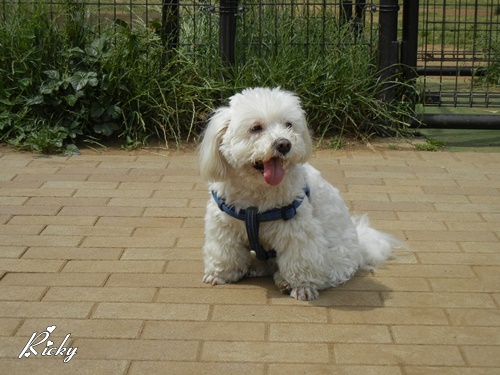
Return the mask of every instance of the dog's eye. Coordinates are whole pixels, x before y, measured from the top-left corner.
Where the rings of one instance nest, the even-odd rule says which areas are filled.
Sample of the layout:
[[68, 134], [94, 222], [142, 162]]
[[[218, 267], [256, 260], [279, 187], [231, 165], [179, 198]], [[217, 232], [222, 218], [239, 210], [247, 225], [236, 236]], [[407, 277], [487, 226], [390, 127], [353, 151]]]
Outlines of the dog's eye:
[[290, 122], [286, 122], [285, 125], [287, 129], [291, 129], [292, 127], [292, 123]]
[[260, 124], [255, 124], [250, 128], [250, 132], [255, 133], [261, 132], [263, 130], [263, 126]]

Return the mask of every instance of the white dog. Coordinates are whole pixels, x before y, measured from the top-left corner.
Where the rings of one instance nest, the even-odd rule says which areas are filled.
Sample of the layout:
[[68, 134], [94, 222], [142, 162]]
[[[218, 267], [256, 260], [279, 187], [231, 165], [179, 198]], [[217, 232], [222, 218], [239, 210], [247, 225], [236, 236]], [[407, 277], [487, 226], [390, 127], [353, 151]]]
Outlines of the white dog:
[[219, 108], [210, 120], [200, 147], [200, 167], [202, 177], [209, 181], [210, 196], [205, 219], [205, 240], [204, 251], [205, 271], [204, 282], [214, 285], [235, 282], [246, 276], [252, 277], [273, 275], [277, 286], [298, 300], [312, 300], [319, 296], [318, 290], [337, 286], [349, 280], [359, 268], [369, 269], [382, 264], [389, 256], [393, 247], [401, 244], [393, 237], [370, 228], [366, 216], [352, 219], [338, 191], [320, 176], [319, 172], [306, 162], [312, 151], [312, 144], [304, 112], [297, 96], [281, 89], [253, 88], [232, 96], [228, 107]]

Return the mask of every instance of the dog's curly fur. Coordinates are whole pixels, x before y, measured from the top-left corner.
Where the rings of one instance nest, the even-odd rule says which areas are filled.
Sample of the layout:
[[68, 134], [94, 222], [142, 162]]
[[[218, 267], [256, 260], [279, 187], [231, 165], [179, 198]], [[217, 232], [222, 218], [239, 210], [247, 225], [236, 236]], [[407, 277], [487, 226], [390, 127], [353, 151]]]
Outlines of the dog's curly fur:
[[208, 200], [205, 222], [205, 242], [204, 249], [205, 275], [202, 281], [213, 285], [235, 282], [246, 276], [258, 276], [273, 275], [277, 286], [283, 291], [289, 292], [292, 297], [302, 300], [312, 300], [319, 296], [318, 290], [337, 286], [349, 280], [359, 268], [369, 269], [382, 264], [390, 255], [392, 249], [401, 243], [389, 235], [375, 230], [370, 227], [366, 216], [352, 219], [337, 189], [324, 180], [316, 169], [307, 163], [312, 151], [312, 144], [304, 112], [297, 96], [281, 89], [255, 88], [245, 90], [231, 97], [229, 106], [219, 108], [210, 120], [200, 147], [200, 173], [209, 183], [209, 188], [237, 210], [256, 206], [260, 212], [284, 206], [303, 196], [306, 185], [310, 188], [310, 197], [305, 197], [294, 218], [287, 221], [279, 220], [260, 224], [260, 241], [265, 249], [274, 249], [278, 255], [275, 259], [264, 262], [257, 260], [250, 251], [244, 222], [238, 220], [221, 211], [213, 199]]

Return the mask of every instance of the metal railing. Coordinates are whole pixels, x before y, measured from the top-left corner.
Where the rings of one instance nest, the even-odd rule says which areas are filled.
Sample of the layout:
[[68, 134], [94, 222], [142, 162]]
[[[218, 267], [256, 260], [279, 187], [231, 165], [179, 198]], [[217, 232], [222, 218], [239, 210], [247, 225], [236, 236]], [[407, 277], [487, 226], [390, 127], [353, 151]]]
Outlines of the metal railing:
[[[285, 46], [296, 48], [306, 54], [312, 46], [319, 46], [327, 51], [343, 43], [363, 44], [369, 47], [379, 66], [380, 78], [388, 82], [395, 79], [404, 80], [416, 86], [421, 94], [408, 98], [420, 103], [425, 107], [480, 107], [492, 109], [500, 107], [500, 4], [493, 0], [382, 0], [374, 2], [360, 1], [293, 0], [289, 1], [216, 0], [183, 1], [165, 0], [47, 0], [54, 17], [58, 16], [57, 8], [69, 4], [84, 4], [88, 18], [100, 28], [118, 21], [132, 28], [139, 23], [155, 29], [161, 37], [167, 51], [165, 58], [179, 50], [196, 58], [197, 54], [217, 54], [227, 65], [235, 65], [249, 58], [265, 58]], [[353, 31], [344, 41], [332, 38], [331, 27], [341, 27], [350, 24]], [[2, 15], [5, 20], [7, 4], [37, 3], [32, 0], [2, 0]], [[396, 94], [389, 82], [381, 94], [381, 100], [391, 101]], [[288, 31], [286, 40], [278, 35], [286, 20]], [[500, 116], [492, 116], [486, 121], [500, 124]], [[300, 37], [293, 31], [301, 29]], [[485, 121], [485, 116], [478, 121]]]

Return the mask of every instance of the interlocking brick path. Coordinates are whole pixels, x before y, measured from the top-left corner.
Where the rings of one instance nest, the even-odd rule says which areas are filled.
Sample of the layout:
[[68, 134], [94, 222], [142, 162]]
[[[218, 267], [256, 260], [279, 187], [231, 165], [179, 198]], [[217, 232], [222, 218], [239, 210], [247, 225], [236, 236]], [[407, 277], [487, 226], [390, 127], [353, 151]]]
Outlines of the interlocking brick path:
[[[0, 372], [7, 374], [238, 374], [272, 374], [491, 375], [500, 373], [500, 153], [460, 153], [357, 149], [338, 151], [317, 151], [311, 161], [340, 191], [354, 213], [368, 212], [374, 226], [406, 240], [411, 250], [397, 250], [397, 257], [375, 273], [359, 272], [354, 279], [339, 288], [322, 291], [318, 301], [300, 302], [281, 294], [269, 279], [250, 279], [234, 284], [212, 287], [201, 283], [204, 206], [208, 196], [205, 184], [198, 175], [197, 157], [193, 151], [145, 152], [46, 157], [22, 153], [0, 152]], [[46, 344], [38, 345], [38, 356], [17, 358], [34, 332], [39, 333], [56, 324], [50, 339], [57, 347], [68, 333], [72, 333], [65, 347], [77, 347], [77, 354], [65, 364], [62, 356], [40, 356]]]

